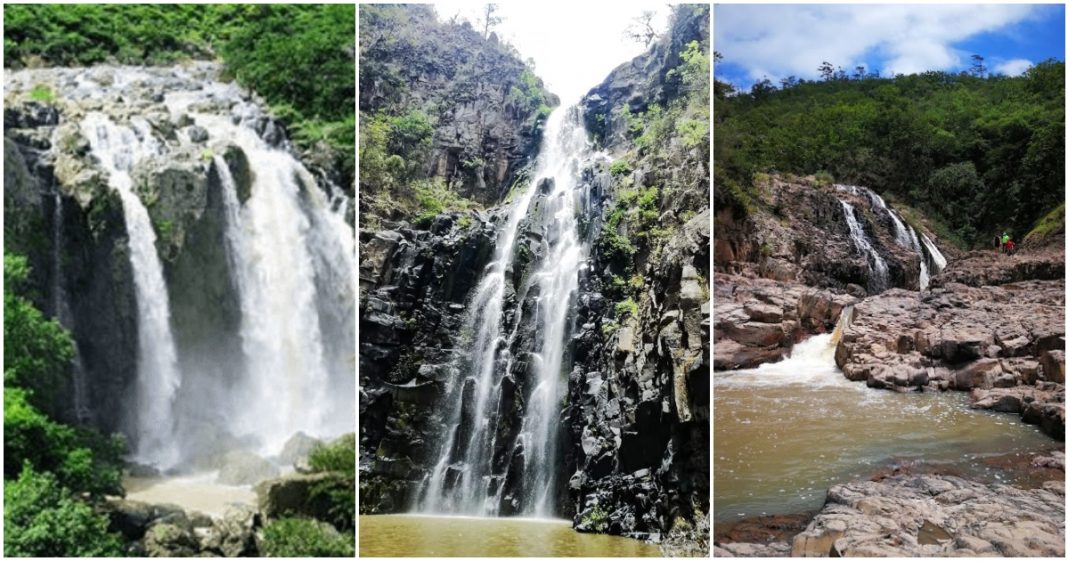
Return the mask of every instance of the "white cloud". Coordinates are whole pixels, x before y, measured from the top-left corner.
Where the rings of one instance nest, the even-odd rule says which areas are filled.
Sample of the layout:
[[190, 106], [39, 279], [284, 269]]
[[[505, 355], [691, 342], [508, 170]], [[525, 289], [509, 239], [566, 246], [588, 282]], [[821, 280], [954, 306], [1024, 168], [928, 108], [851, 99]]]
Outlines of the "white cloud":
[[1026, 59], [1013, 59], [1001, 63], [995, 64], [993, 69], [994, 73], [1003, 74], [1009, 76], [1017, 76], [1022, 74], [1034, 64], [1032, 62]]
[[791, 75], [813, 79], [821, 62], [826, 61], [849, 70], [877, 57], [886, 61], [879, 70], [884, 76], [893, 73], [905, 74], [929, 70], [948, 70], [967, 66], [969, 54], [956, 51], [951, 45], [980, 33], [996, 31], [1024, 20], [1035, 13], [1037, 6], [1021, 5], [719, 5], [715, 7], [713, 48], [725, 56], [725, 61], [741, 65], [753, 80], [766, 75], [773, 80]]

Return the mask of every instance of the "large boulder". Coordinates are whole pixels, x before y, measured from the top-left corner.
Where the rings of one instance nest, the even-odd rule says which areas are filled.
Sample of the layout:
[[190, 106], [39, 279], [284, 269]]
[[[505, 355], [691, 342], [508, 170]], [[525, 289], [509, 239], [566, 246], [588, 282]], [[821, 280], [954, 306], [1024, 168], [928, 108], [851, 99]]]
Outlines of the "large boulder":
[[199, 553], [199, 544], [190, 526], [172, 523], [158, 523], [149, 528], [144, 538], [144, 547], [148, 557], [191, 557]]
[[327, 485], [338, 478], [336, 474], [324, 473], [313, 474], [293, 474], [260, 482], [255, 488], [257, 499], [258, 510], [266, 520], [276, 519], [283, 516], [300, 515], [323, 519], [329, 518], [330, 501], [327, 497], [314, 493], [313, 488]]
[[310, 453], [321, 441], [302, 432], [296, 432], [283, 446], [283, 448], [279, 455], [278, 460], [286, 465], [292, 465], [306, 459]]
[[152, 524], [158, 521], [184, 517], [185, 514], [181, 507], [171, 504], [150, 504], [138, 501], [119, 499], [110, 499], [104, 504], [103, 509], [109, 520], [109, 530], [120, 533], [128, 540], [140, 540]]
[[217, 482], [229, 485], [250, 485], [278, 475], [279, 471], [278, 467], [257, 455], [246, 450], [236, 450], [226, 454], [223, 458]]
[[257, 514], [254, 509], [242, 506], [229, 509], [221, 518], [215, 521], [200, 540], [200, 545], [203, 550], [227, 557], [241, 557], [256, 556], [255, 530], [257, 523]]

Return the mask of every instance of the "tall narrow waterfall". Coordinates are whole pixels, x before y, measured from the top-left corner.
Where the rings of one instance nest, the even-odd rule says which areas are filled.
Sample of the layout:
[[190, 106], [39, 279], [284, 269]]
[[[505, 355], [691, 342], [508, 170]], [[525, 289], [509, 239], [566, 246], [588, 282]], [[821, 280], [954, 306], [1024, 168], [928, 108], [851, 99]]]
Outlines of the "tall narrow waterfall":
[[181, 383], [181, 376], [177, 364], [177, 353], [171, 329], [169, 298], [160, 260], [155, 247], [156, 237], [146, 208], [134, 192], [130, 172], [135, 164], [145, 157], [158, 153], [159, 147], [143, 119], [134, 118], [129, 126], [119, 126], [102, 113], [88, 113], [80, 125], [90, 143], [92, 153], [108, 173], [109, 185], [119, 193], [123, 205], [129, 239], [130, 261], [134, 276], [138, 313], [138, 369], [136, 415], [138, 437], [134, 455], [138, 460], [169, 467], [178, 460], [178, 450], [174, 438], [174, 418], [172, 413], [175, 395]]
[[869, 291], [874, 292], [879, 292], [888, 288], [889, 284], [888, 266], [879, 254], [872, 246], [865, 232], [856, 219], [853, 206], [844, 201], [840, 201], [843, 208], [853, 243], [867, 258], [869, 270], [873, 273], [869, 282]]
[[[437, 462], [422, 484], [416, 508], [421, 511], [495, 515], [503, 511], [543, 516], [552, 515], [558, 458], [556, 437], [565, 377], [568, 371], [566, 346], [570, 336], [572, 303], [585, 253], [577, 232], [576, 210], [582, 187], [579, 183], [582, 162], [589, 154], [589, 144], [577, 108], [556, 110], [548, 118], [534, 182], [512, 205], [497, 240], [495, 253], [467, 306], [466, 328], [473, 336], [453, 366], [454, 375], [446, 396], [448, 432], [444, 435]], [[520, 231], [533, 231], [545, 251], [539, 266], [518, 288], [513, 289], [517, 265], [515, 257]], [[524, 326], [533, 329], [533, 346], [521, 357], [516, 355], [519, 334]], [[516, 365], [523, 362], [530, 386], [521, 398], [508, 393], [517, 391]], [[520, 419], [503, 419], [512, 413], [501, 408], [513, 399], [525, 404]], [[515, 442], [498, 442], [499, 437], [509, 438], [504, 425], [521, 422]], [[511, 503], [506, 510], [501, 506], [510, 493]], [[525, 309], [522, 302], [531, 298], [534, 306]]]

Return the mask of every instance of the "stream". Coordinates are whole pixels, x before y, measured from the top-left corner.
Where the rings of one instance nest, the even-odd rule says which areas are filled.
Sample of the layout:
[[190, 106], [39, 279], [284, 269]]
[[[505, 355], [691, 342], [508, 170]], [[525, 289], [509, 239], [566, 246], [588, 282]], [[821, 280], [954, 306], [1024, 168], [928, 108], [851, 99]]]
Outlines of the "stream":
[[754, 369], [714, 374], [714, 519], [716, 523], [736, 521], [751, 516], [796, 513], [820, 509], [830, 485], [867, 477], [890, 465], [909, 461], [935, 464], [958, 473], [1009, 483], [1015, 481], [1012, 472], [995, 471], [980, 460], [993, 456], [1028, 452], [1050, 447], [1054, 442], [1033, 426], [1021, 423], [1018, 416], [969, 409], [967, 394], [961, 392], [906, 394], [869, 388], [863, 383], [849, 382], [834, 364], [832, 334], [815, 336], [795, 346], [790, 358]]

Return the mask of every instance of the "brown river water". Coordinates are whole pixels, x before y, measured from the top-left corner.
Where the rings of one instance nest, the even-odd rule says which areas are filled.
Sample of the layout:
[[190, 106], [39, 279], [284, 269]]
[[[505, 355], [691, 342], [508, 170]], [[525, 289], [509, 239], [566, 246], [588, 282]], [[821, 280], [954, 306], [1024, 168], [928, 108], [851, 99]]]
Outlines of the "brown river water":
[[911, 462], [933, 463], [963, 474], [1012, 484], [1015, 474], [998, 470], [981, 461], [994, 455], [1019, 454], [1051, 448], [1056, 443], [1033, 426], [1021, 423], [1018, 415], [971, 410], [964, 392], [905, 394], [867, 388], [864, 383], [848, 381], [834, 365], [832, 335], [820, 335], [796, 345], [790, 359], [744, 371], [714, 373], [714, 523], [738, 521], [751, 516], [797, 513], [821, 508], [828, 488], [837, 483], [868, 477], [892, 464]]
[[583, 557], [644, 557], [661, 555], [659, 548], [655, 545], [623, 537], [575, 532], [568, 520], [525, 519], [519, 518], [491, 518], [413, 515], [360, 515], [358, 541], [360, 556], [394, 557], [399, 556], [440, 557], [507, 557], [528, 556], [551, 557], [560, 556]]

